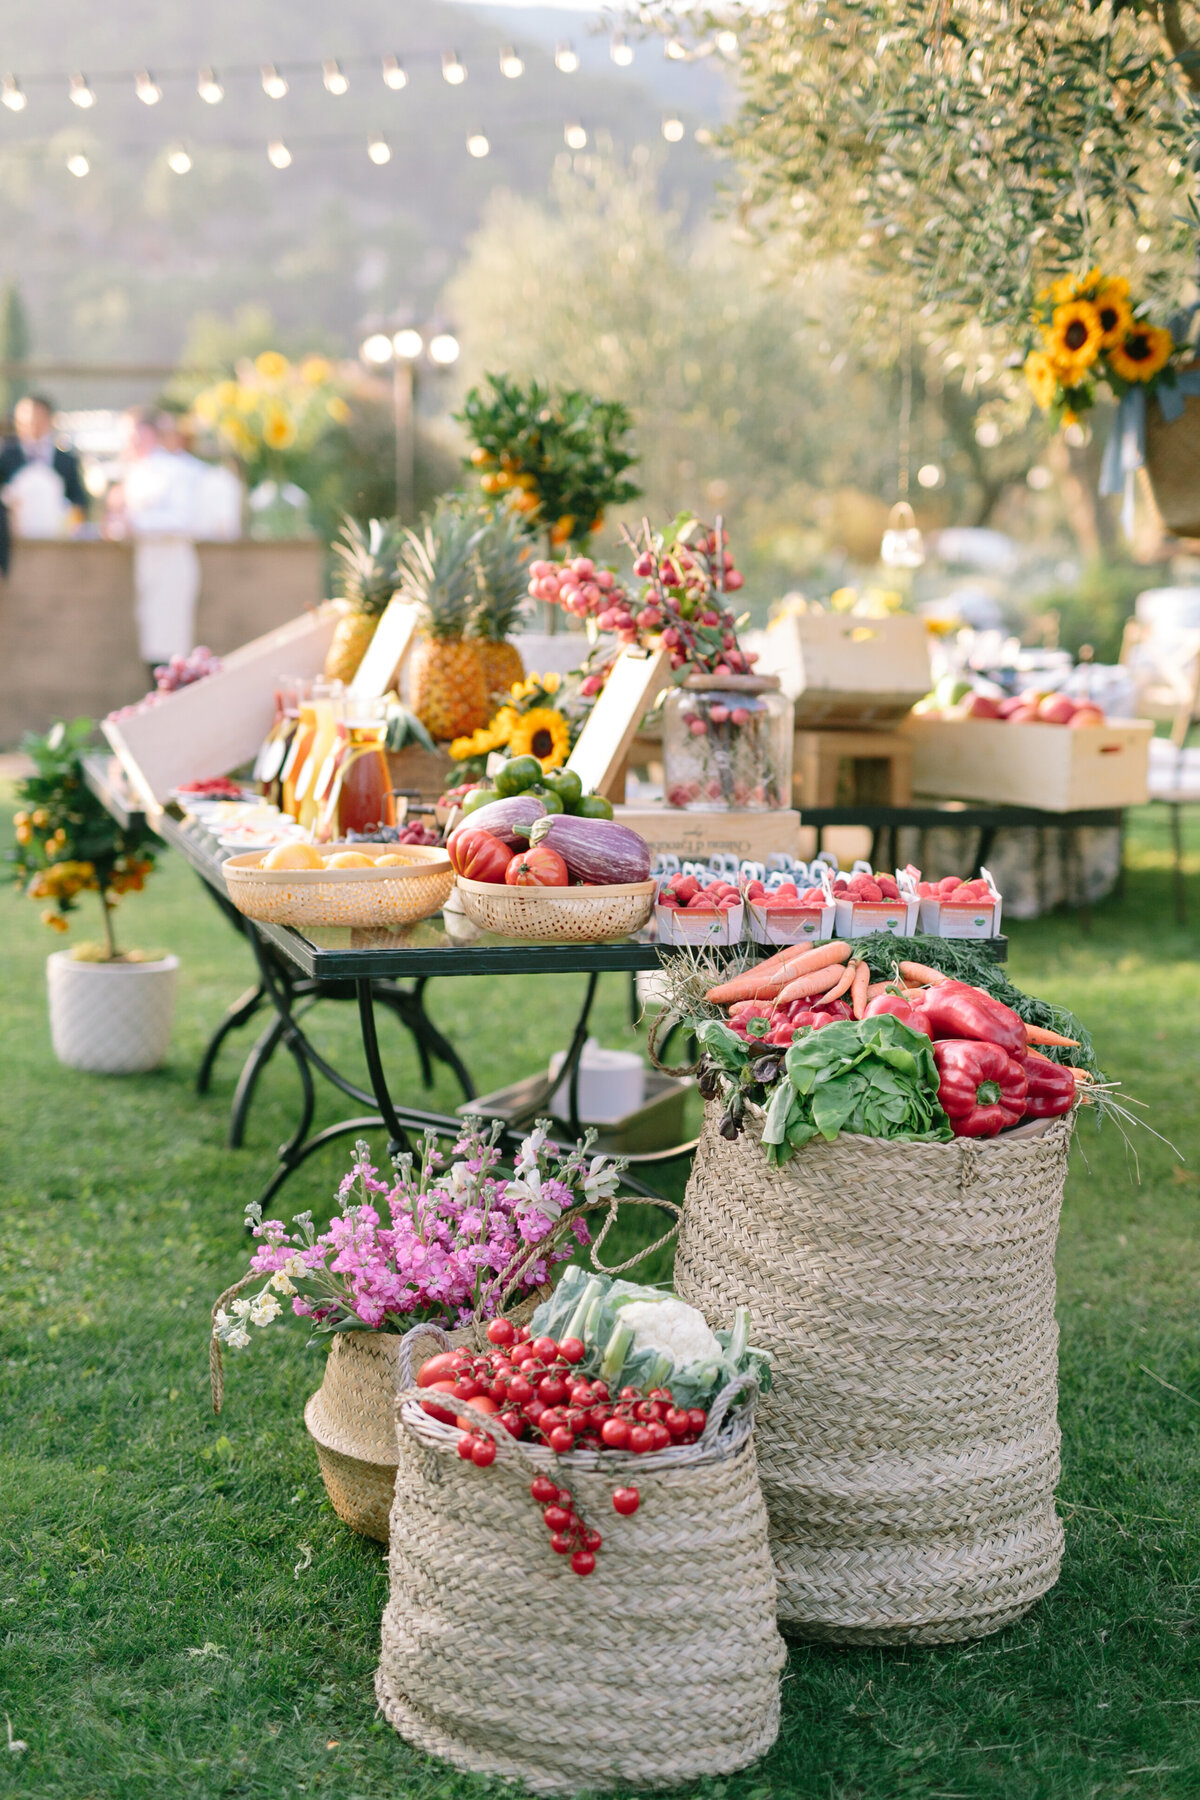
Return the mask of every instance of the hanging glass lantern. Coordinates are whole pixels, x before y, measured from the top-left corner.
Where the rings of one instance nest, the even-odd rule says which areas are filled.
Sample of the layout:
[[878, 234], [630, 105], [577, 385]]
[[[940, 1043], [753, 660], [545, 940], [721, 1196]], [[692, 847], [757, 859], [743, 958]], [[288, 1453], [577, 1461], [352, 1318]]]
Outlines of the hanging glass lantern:
[[891, 510], [882, 539], [880, 554], [880, 561], [890, 568], [914, 570], [922, 566], [925, 560], [925, 549], [922, 533], [916, 524], [912, 506], [906, 501], [899, 501]]

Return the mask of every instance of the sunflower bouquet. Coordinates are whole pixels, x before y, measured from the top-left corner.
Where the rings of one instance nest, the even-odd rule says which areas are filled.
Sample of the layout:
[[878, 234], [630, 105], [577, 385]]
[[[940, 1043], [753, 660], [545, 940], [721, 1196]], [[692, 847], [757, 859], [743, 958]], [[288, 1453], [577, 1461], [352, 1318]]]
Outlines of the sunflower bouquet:
[[321, 356], [309, 356], [295, 364], [278, 351], [265, 351], [254, 359], [238, 362], [235, 377], [224, 379], [198, 392], [192, 403], [192, 416], [198, 428], [214, 437], [221, 449], [237, 454], [251, 487], [264, 480], [285, 481], [295, 478], [319, 437], [332, 424], [345, 423], [350, 413], [346, 402], [335, 389], [332, 365]]
[[1033, 318], [1041, 337], [1041, 346], [1030, 350], [1024, 365], [1026, 380], [1040, 409], [1053, 415], [1057, 423], [1067, 424], [1095, 404], [1097, 384], [1103, 380], [1117, 399], [1137, 389], [1147, 392], [1176, 381], [1173, 358], [1178, 348], [1168, 330], [1145, 319], [1143, 308], [1132, 301], [1129, 280], [1093, 268], [1080, 278], [1063, 277], [1038, 293]]
[[533, 755], [540, 761], [544, 773], [564, 765], [581, 730], [591, 702], [580, 696], [578, 674], [566, 677], [550, 671], [543, 675], [533, 674], [511, 686], [508, 698], [485, 727], [450, 742], [450, 755], [460, 766], [464, 777], [481, 777], [490, 753], [502, 750], [510, 757]]

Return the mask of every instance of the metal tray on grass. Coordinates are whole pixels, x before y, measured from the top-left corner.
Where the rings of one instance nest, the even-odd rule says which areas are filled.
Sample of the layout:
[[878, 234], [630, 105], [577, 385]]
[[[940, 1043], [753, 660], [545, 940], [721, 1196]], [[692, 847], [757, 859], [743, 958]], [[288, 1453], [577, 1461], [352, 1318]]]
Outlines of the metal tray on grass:
[[[611, 1155], [632, 1155], [652, 1153], [686, 1141], [685, 1108], [687, 1095], [695, 1083], [689, 1079], [677, 1079], [647, 1069], [643, 1106], [617, 1120], [595, 1125], [598, 1135], [595, 1151]], [[544, 1076], [536, 1075], [462, 1104], [456, 1110], [460, 1115], [479, 1114], [508, 1121], [523, 1114], [545, 1083]], [[569, 1122], [550, 1113], [569, 1135]]]

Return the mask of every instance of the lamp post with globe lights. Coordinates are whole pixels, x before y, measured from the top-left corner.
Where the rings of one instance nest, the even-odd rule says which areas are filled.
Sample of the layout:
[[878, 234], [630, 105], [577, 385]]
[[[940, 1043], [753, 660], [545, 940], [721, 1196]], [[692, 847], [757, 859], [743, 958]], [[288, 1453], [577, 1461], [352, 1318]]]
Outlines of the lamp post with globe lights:
[[391, 365], [395, 446], [396, 515], [401, 519], [411, 519], [416, 509], [416, 400], [419, 369], [427, 363], [436, 370], [448, 370], [458, 359], [461, 350], [457, 338], [449, 331], [434, 327], [417, 328], [408, 324], [391, 332], [381, 330], [366, 336], [359, 349], [362, 361], [379, 372]]

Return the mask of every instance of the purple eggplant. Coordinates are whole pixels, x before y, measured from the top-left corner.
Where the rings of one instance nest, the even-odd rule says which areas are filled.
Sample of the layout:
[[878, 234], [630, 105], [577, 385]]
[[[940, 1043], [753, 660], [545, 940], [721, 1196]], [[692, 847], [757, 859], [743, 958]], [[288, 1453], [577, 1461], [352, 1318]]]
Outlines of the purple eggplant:
[[[645, 841], [631, 829], [608, 820], [551, 814], [535, 823], [530, 834], [530, 845], [544, 844], [562, 856], [571, 874], [591, 885], [625, 885], [648, 880], [651, 864], [651, 853]], [[480, 815], [472, 815], [472, 824]], [[483, 808], [484, 815], [493, 809]]]
[[468, 814], [457, 829], [483, 829], [503, 841], [509, 848], [522, 849], [528, 846], [530, 828], [545, 816], [546, 809], [542, 802], [530, 793], [496, 800]]

